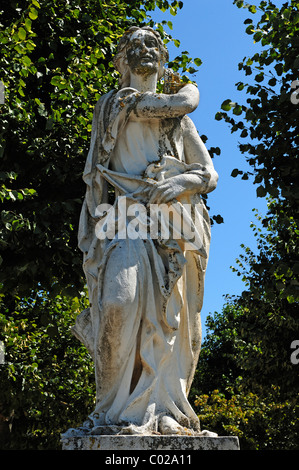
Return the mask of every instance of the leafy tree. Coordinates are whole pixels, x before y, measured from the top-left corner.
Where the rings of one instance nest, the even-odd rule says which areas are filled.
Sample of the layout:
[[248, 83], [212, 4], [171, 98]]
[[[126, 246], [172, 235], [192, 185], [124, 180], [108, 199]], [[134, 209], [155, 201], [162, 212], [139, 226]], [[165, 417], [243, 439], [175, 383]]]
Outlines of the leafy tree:
[[293, 403], [286, 400], [281, 397], [279, 388], [272, 387], [267, 396], [263, 397], [245, 390], [241, 386], [231, 389], [229, 397], [216, 389], [210, 394], [204, 394], [198, 397], [195, 402], [195, 406], [198, 411], [202, 428], [212, 430], [220, 435], [230, 435], [239, 437], [240, 446], [241, 450], [298, 450], [298, 439], [299, 435], [298, 420], [299, 410], [298, 403]]
[[287, 301], [278, 299], [274, 302], [268, 302], [263, 299], [249, 299], [246, 303], [242, 297], [238, 297], [228, 300], [222, 312], [208, 317], [207, 322], [208, 331], [199, 360], [197, 375], [193, 385], [193, 394], [204, 393], [209, 393], [218, 388], [222, 391], [241, 382], [246, 389], [264, 396], [267, 395], [272, 386], [279, 387], [282, 396], [290, 400], [297, 400], [299, 387], [298, 366], [292, 363], [291, 358], [292, 351], [291, 346], [293, 341], [297, 338], [298, 324], [297, 310], [293, 303], [290, 307]]
[[[255, 26], [251, 18], [245, 20], [246, 32], [253, 36], [254, 42], [261, 42], [262, 50], [250, 58], [245, 58], [238, 66], [248, 77], [255, 73], [254, 84], [237, 83], [237, 90], [246, 90], [247, 97], [247, 105], [240, 105], [227, 100], [222, 104], [222, 111], [216, 115], [216, 119], [223, 119], [230, 124], [232, 132], [240, 131], [240, 137], [245, 139], [249, 136], [251, 140], [245, 144], [240, 144], [240, 149], [253, 169], [254, 183], [259, 184], [256, 196], [269, 198], [268, 211], [265, 217], [258, 217], [262, 228], [252, 225], [258, 240], [258, 255], [243, 246], [245, 253], [240, 256], [237, 274], [243, 276], [247, 289], [238, 301], [238, 305], [250, 312], [248, 316], [252, 325], [251, 337], [256, 343], [263, 342], [263, 354], [267, 357], [269, 364], [263, 363], [263, 375], [275, 381], [279, 379], [284, 389], [290, 383], [290, 362], [287, 358], [287, 352], [298, 328], [299, 272], [298, 245], [299, 236], [298, 223], [298, 156], [299, 130], [298, 126], [299, 108], [297, 98], [295, 101], [293, 87], [298, 77], [298, 55], [299, 3], [294, 1], [284, 3], [280, 9], [271, 1], [261, 1], [258, 7], [235, 0], [236, 5], [247, 9], [254, 14], [259, 13], [259, 20]], [[251, 362], [252, 372], [256, 374], [253, 357]], [[235, 177], [242, 172], [237, 169], [231, 175]], [[248, 178], [250, 174], [244, 173], [242, 178]], [[238, 115], [243, 120], [235, 122]], [[276, 365], [270, 360], [276, 357]], [[227, 114], [232, 109], [232, 115]]]
[[297, 365], [292, 363], [291, 358], [292, 350], [290, 346], [298, 330], [298, 322], [295, 311], [284, 310], [286, 300], [282, 301], [279, 310], [277, 303], [271, 305], [260, 300], [245, 306], [239, 297], [227, 301], [222, 313], [216, 313], [207, 319], [208, 333], [203, 345], [194, 382], [191, 392], [191, 397], [200, 418], [202, 427], [216, 432], [220, 435], [234, 435], [239, 437], [241, 449], [270, 450], [298, 450], [299, 422], [298, 392], [299, 386]]
[[0, 422], [2, 426], [0, 434], [0, 447], [8, 449], [59, 449], [60, 433], [84, 420], [91, 410], [95, 396], [94, 376], [92, 361], [86, 350], [69, 332], [77, 314], [84, 308], [85, 291], [78, 298], [68, 299], [59, 295], [55, 298], [49, 298], [46, 292], [33, 293], [33, 295], [19, 300], [14, 311], [10, 311], [1, 300], [0, 328], [5, 341], [5, 362], [0, 367], [1, 378], [0, 385]]
[[299, 4], [294, 0], [284, 3], [280, 10], [272, 1], [262, 1], [257, 7], [238, 0], [233, 1], [240, 8], [248, 8], [249, 12], [260, 15], [258, 22], [254, 26], [252, 17], [245, 20], [247, 34], [251, 35], [256, 43], [261, 43], [262, 50], [249, 59], [245, 57], [238, 67], [249, 77], [254, 76], [253, 83], [237, 82], [237, 90], [245, 90], [248, 97], [244, 105], [227, 99], [222, 104], [222, 110], [216, 114], [216, 120], [224, 119], [231, 127], [231, 132], [240, 132], [240, 137], [246, 141], [249, 136], [250, 140], [239, 145], [240, 152], [245, 155], [253, 171], [244, 172], [237, 169], [233, 170], [232, 177], [242, 175], [242, 179], [248, 179], [250, 175], [254, 175], [254, 184], [257, 184], [257, 197], [270, 197], [269, 210], [262, 222], [264, 227], [275, 223], [276, 249], [276, 257], [270, 256], [258, 262], [251, 270], [256, 270], [256, 278], [266, 271], [272, 275], [271, 280], [264, 277], [262, 282], [269, 296], [275, 296], [277, 291], [291, 303], [298, 298], [299, 291], [298, 226], [298, 203], [299, 199], [298, 180], [299, 171], [298, 156], [299, 132], [298, 128], [299, 114], [299, 101], [294, 98], [294, 86], [298, 80]]
[[223, 308], [221, 313], [214, 312], [214, 315], [209, 315], [206, 321], [207, 333], [202, 346], [197, 369], [190, 393], [191, 400], [194, 401], [198, 394], [209, 394], [218, 389], [223, 392], [237, 383], [242, 380], [242, 375], [244, 371], [238, 361], [238, 356], [243, 354], [244, 343], [240, 335], [240, 319], [243, 310], [229, 301]]
[[[220, 114], [231, 126], [232, 132], [242, 129], [240, 136], [245, 139], [249, 136], [251, 140], [246, 144], [240, 144], [240, 152], [250, 156], [246, 157], [253, 170], [254, 183], [258, 184], [257, 195], [261, 197], [269, 196], [268, 211], [265, 217], [258, 216], [261, 228], [251, 224], [258, 242], [256, 255], [248, 248], [243, 247], [245, 251], [238, 261], [239, 267], [237, 274], [243, 276], [247, 289], [238, 300], [238, 305], [250, 313], [246, 316], [252, 326], [250, 333], [245, 325], [244, 330], [256, 346], [262, 344], [262, 358], [249, 354], [248, 359], [252, 374], [260, 384], [262, 376], [264, 383], [279, 383], [284, 391], [298, 384], [298, 379], [291, 369], [291, 365], [288, 357], [290, 345], [296, 337], [298, 329], [299, 274], [298, 244], [299, 237], [298, 202], [298, 156], [299, 130], [298, 125], [299, 109], [298, 102], [292, 99], [293, 85], [298, 73], [299, 3], [294, 1], [284, 3], [280, 9], [271, 1], [261, 1], [259, 6], [245, 5], [243, 1], [235, 1], [238, 7], [247, 7], [251, 13], [255, 14], [259, 11], [260, 17], [255, 27], [251, 18], [245, 20], [246, 32], [262, 45], [262, 50], [249, 59], [245, 58], [239, 66], [249, 77], [255, 70], [254, 85], [240, 82], [236, 85], [239, 90], [245, 88], [248, 96], [247, 106], [223, 102], [222, 109], [233, 108], [233, 118], [226, 112]], [[236, 124], [235, 116], [242, 116], [243, 120]], [[235, 170], [232, 177], [241, 171]]]
[[239, 143], [240, 152], [245, 155], [252, 171], [244, 172], [234, 169], [231, 177], [242, 175], [242, 180], [254, 176], [253, 182], [257, 185], [257, 197], [268, 197], [268, 212], [262, 217], [257, 214], [258, 224], [251, 224], [257, 240], [257, 255], [249, 248], [242, 245], [244, 251], [237, 261], [237, 267], [232, 269], [244, 280], [246, 288], [241, 295], [227, 301], [222, 313], [208, 319], [210, 331], [204, 344], [199, 364], [195, 386], [200, 393], [195, 403], [203, 407], [201, 411], [203, 422], [216, 427], [221, 433], [230, 431], [240, 436], [244, 448], [269, 449], [293, 449], [299, 446], [294, 440], [298, 433], [298, 396], [299, 382], [297, 366], [291, 362], [291, 345], [298, 335], [299, 268], [298, 251], [298, 154], [299, 132], [298, 128], [299, 106], [294, 89], [298, 76], [298, 52], [299, 4], [293, 0], [285, 3], [279, 9], [272, 1], [261, 1], [258, 7], [239, 0], [235, 0], [236, 7], [243, 8], [260, 17], [254, 26], [252, 17], [245, 20], [246, 32], [263, 47], [252, 58], [245, 58], [239, 65], [239, 69], [245, 72], [251, 83], [237, 82], [237, 90], [245, 92], [247, 97], [246, 104], [240, 104], [235, 100], [225, 100], [216, 116], [217, 121], [223, 119], [231, 126], [231, 132], [239, 132], [246, 143]]
[[[251, 331], [248, 330], [249, 324], [243, 327], [245, 336], [256, 344], [261, 346], [260, 354], [249, 354], [246, 360], [252, 375], [259, 382], [266, 386], [271, 383], [279, 385], [284, 393], [291, 396], [299, 390], [299, 378], [290, 360], [290, 347], [298, 333], [298, 295], [296, 298], [296, 281], [293, 274], [291, 261], [287, 262], [289, 253], [296, 257], [297, 241], [298, 237], [296, 233], [295, 221], [289, 229], [283, 231], [275, 218], [268, 222], [267, 232], [254, 226], [255, 235], [257, 236], [259, 253], [255, 255], [249, 248], [245, 248], [245, 253], [238, 262], [239, 266], [238, 274], [242, 276], [248, 288], [236, 302], [247, 312], [246, 317], [249, 321], [251, 326]], [[276, 266], [279, 262], [280, 269], [279, 275]]]
[[260, 297], [252, 297], [249, 290], [245, 295], [229, 299], [221, 312], [207, 318], [208, 333], [204, 342], [191, 392], [191, 398], [199, 414], [203, 427], [223, 435], [234, 435], [239, 437], [241, 449], [271, 450], [298, 450], [299, 422], [298, 393], [299, 387], [298, 364], [291, 362], [292, 349], [291, 345], [298, 332], [298, 311], [295, 303], [289, 304], [287, 300], [277, 298], [271, 301], [265, 299], [260, 285]]
[[[245, 83], [240, 81], [236, 85], [238, 91], [245, 90], [248, 97], [245, 105], [229, 100], [225, 100], [222, 105], [222, 111], [216, 114], [216, 119], [224, 119], [230, 124], [232, 132], [239, 132], [242, 139], [250, 137], [250, 141], [239, 146], [253, 170], [254, 183], [260, 185], [257, 189], [257, 196], [262, 197], [268, 195], [273, 198], [282, 198], [291, 215], [297, 212], [299, 193], [297, 185], [298, 173], [298, 160], [297, 149], [299, 141], [298, 130], [298, 106], [292, 102], [293, 84], [298, 78], [299, 56], [298, 58], [299, 4], [294, 0], [284, 3], [280, 10], [272, 1], [263, 1], [256, 7], [239, 0], [234, 1], [238, 8], [247, 8], [253, 14], [260, 13], [260, 18], [255, 26], [251, 17], [245, 20], [247, 34], [251, 35], [256, 43], [261, 43], [262, 51], [256, 53], [250, 58], [245, 57], [239, 65], [239, 70], [244, 71], [246, 76], [251, 77], [254, 73], [254, 83]], [[243, 173], [236, 168], [231, 176], [243, 174], [243, 178], [247, 178], [249, 173]], [[242, 121], [236, 122], [238, 116], [242, 117]], [[227, 114], [231, 109], [233, 115]]]

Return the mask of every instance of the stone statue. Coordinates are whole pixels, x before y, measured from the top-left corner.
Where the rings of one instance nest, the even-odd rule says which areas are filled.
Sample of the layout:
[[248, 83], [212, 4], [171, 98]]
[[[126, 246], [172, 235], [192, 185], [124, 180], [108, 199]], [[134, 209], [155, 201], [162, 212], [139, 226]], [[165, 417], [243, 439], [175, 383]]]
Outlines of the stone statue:
[[[90, 307], [78, 316], [73, 332], [86, 346], [95, 363], [96, 407], [82, 427], [67, 431], [68, 436], [92, 434], [173, 434], [200, 435], [200, 422], [187, 399], [199, 356], [201, 341], [201, 324], [200, 315], [203, 299], [204, 282], [210, 242], [210, 219], [200, 195], [215, 190], [218, 178], [211, 159], [189, 115], [198, 107], [199, 93], [197, 87], [191, 83], [185, 84], [174, 74], [163, 68], [168, 59], [168, 53], [158, 33], [149, 27], [132, 27], [122, 36], [113, 62], [120, 73], [120, 87], [102, 96], [95, 106], [92, 126], [91, 141], [83, 178], [86, 184], [86, 193], [80, 219], [79, 234], [79, 246], [84, 256], [83, 266], [88, 287]], [[160, 211], [160, 221], [153, 237], [145, 228], [149, 220], [151, 207], [155, 216]], [[165, 236], [166, 210], [173, 207], [173, 217], [168, 225], [170, 236]], [[157, 82], [165, 76], [165, 93], [157, 93]], [[143, 227], [141, 236], [131, 228], [136, 226]], [[183, 220], [187, 228], [184, 232], [177, 224]]]

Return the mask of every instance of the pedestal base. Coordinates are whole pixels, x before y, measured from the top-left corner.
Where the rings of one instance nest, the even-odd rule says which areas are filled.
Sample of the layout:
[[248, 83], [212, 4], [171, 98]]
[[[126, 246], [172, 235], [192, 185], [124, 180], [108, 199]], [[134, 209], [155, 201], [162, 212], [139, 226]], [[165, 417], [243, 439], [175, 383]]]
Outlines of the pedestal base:
[[89, 450], [120, 451], [162, 451], [166, 450], [179, 451], [219, 450], [240, 450], [238, 438], [229, 436], [219, 437], [183, 436], [179, 435], [163, 436], [150, 436], [128, 435], [92, 435], [80, 437], [62, 437], [62, 450]]

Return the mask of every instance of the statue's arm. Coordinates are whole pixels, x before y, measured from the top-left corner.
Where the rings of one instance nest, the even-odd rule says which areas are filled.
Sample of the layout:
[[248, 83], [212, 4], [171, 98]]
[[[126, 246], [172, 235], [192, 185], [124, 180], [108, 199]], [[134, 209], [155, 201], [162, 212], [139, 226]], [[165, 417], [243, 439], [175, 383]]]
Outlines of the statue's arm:
[[206, 191], [207, 193], [212, 191], [216, 188], [218, 180], [218, 174], [215, 170], [212, 160], [207, 149], [199, 135], [195, 126], [192, 120], [187, 116], [185, 116], [182, 121], [184, 141], [184, 151], [186, 163], [190, 164], [195, 163], [199, 163], [210, 173], [210, 178], [208, 186]]
[[218, 175], [214, 168], [212, 160], [193, 123], [189, 117], [185, 116], [182, 120], [184, 143], [184, 150], [186, 163], [191, 165], [195, 163], [200, 165], [200, 167], [195, 167], [189, 171], [162, 181], [152, 189], [149, 199], [149, 203], [154, 203], [158, 204], [170, 202], [172, 199], [188, 193], [191, 194], [199, 193], [204, 194], [211, 192], [217, 187]]
[[142, 94], [135, 107], [135, 113], [138, 117], [147, 118], [173, 118], [183, 116], [194, 111], [197, 107], [199, 103], [199, 92], [196, 86], [192, 84], [187, 84], [180, 89], [176, 94], [168, 94], [148, 92]]

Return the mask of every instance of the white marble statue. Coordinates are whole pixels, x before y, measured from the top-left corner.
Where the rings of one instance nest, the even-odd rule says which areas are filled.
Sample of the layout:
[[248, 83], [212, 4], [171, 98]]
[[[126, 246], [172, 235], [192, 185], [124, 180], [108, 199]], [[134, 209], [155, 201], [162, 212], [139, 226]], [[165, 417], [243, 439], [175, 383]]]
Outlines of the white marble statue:
[[[189, 116], [198, 106], [200, 94], [194, 84], [176, 84], [177, 78], [168, 72], [174, 83], [166, 93], [157, 93], [157, 83], [164, 75], [168, 53], [158, 33], [149, 27], [140, 28], [134, 27], [125, 33], [119, 44], [114, 63], [121, 75], [119, 88], [102, 96], [95, 106], [90, 146], [83, 177], [86, 184], [86, 193], [80, 220], [79, 235], [79, 246], [85, 256], [83, 265], [89, 293], [90, 307], [78, 316], [73, 332], [87, 347], [95, 363], [96, 407], [82, 427], [67, 431], [69, 436], [89, 434], [176, 434], [201, 435], [200, 422], [188, 400], [188, 396], [199, 356], [201, 341], [201, 325], [200, 314], [203, 300], [204, 282], [210, 243], [210, 219], [200, 195], [215, 190], [218, 177], [209, 154]], [[175, 203], [177, 208], [187, 208], [182, 217], [195, 235], [192, 243], [186, 235], [166, 237], [161, 231], [154, 236], [147, 234], [139, 237], [119, 235], [134, 221], [135, 208], [142, 207], [144, 227], [148, 220], [149, 208], [168, 208]], [[114, 186], [115, 200], [110, 202], [108, 190]], [[107, 222], [115, 228], [103, 236]], [[174, 218], [170, 228], [180, 231]]]

